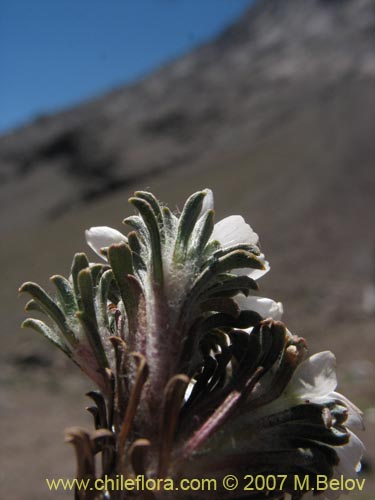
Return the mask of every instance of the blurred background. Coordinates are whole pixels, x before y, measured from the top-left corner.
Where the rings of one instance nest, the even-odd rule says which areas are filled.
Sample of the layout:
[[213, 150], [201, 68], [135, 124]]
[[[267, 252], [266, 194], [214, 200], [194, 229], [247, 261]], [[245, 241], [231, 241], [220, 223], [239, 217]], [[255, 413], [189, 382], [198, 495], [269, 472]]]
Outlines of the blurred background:
[[375, 250], [374, 85], [375, 70], [373, 1], [367, 0], [207, 0], [203, 2], [183, 0], [66, 0], [59, 2], [36, 0], [30, 6], [20, 0], [2, 0], [0, 4], [0, 141], [1, 317], [0, 426], [2, 449], [0, 472], [0, 497], [17, 499], [72, 498], [70, 493], [46, 491], [45, 477], [74, 477], [73, 449], [63, 442], [63, 429], [73, 425], [92, 427], [91, 416], [83, 409], [89, 402], [83, 394], [92, 387], [71, 363], [34, 332], [20, 329], [25, 298], [17, 299], [17, 290], [23, 281], [34, 280], [49, 289], [48, 277], [54, 274], [68, 275], [73, 253], [87, 250], [83, 231], [90, 226], [107, 225], [121, 229], [121, 220], [133, 211], [126, 201], [135, 189], [150, 189], [173, 209], [181, 207], [188, 194], [205, 187], [214, 189], [217, 219], [230, 214], [242, 214], [260, 236], [263, 249], [273, 269], [260, 283], [262, 295], [284, 302], [286, 324], [292, 332], [307, 338], [311, 353], [329, 349], [337, 355], [339, 389], [364, 410], [367, 430], [360, 435], [368, 447], [363, 469], [367, 491], [350, 493], [350, 498], [374, 500], [375, 390]]

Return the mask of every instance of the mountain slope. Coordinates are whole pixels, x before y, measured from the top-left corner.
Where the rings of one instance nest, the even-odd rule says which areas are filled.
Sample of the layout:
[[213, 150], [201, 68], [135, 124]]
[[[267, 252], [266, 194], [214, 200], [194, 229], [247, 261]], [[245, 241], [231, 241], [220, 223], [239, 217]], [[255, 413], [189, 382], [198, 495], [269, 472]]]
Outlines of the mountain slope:
[[[263, 0], [254, 7], [234, 26], [229, 29], [217, 40], [168, 65], [138, 84], [118, 90], [107, 96], [55, 116], [41, 118], [33, 124], [0, 139], [0, 174], [3, 182], [1, 192], [2, 207], [9, 206], [16, 192], [20, 213], [23, 205], [37, 217], [58, 215], [78, 203], [137, 182], [144, 176], [191, 165], [209, 151], [234, 149], [243, 135], [248, 143], [254, 143], [273, 127], [285, 126], [288, 119], [312, 100], [322, 109], [335, 93], [355, 82], [369, 82], [375, 73], [375, 65], [371, 42], [371, 2], [367, 0], [336, 1], [306, 0]], [[49, 193], [48, 183], [59, 183], [59, 193]]]
[[[9, 498], [25, 498], [24, 484], [15, 480], [20, 446], [26, 462], [29, 453], [30, 467], [21, 473], [30, 499], [45, 497], [44, 477], [73, 474], [64, 445], [51, 445], [60, 427], [79, 422], [71, 407], [82, 406], [78, 376], [64, 360], [32, 332], [20, 332], [19, 325], [24, 313], [16, 291], [21, 282], [30, 279], [48, 286], [48, 276], [57, 273], [68, 274], [72, 253], [86, 249], [82, 231], [91, 225], [111, 225], [121, 230], [121, 220], [131, 212], [126, 200], [134, 189], [150, 189], [172, 208], [179, 207], [190, 192], [206, 187], [214, 188], [218, 218], [240, 212], [261, 236], [262, 245], [273, 270], [261, 281], [261, 294], [283, 301], [290, 330], [307, 338], [311, 350], [332, 349], [336, 354], [346, 393], [365, 410], [373, 405], [374, 316], [365, 315], [362, 308], [363, 291], [373, 281], [375, 237], [375, 155], [373, 138], [375, 57], [373, 50], [373, 16], [371, 0], [261, 0], [218, 39], [169, 64], [139, 82], [62, 113], [40, 118], [30, 125], [0, 138], [0, 199], [2, 242], [0, 249], [3, 285], [0, 295], [4, 349], [2, 353], [2, 378], [8, 391], [3, 413], [7, 438], [2, 441], [7, 460], [4, 476]], [[39, 459], [33, 450], [42, 433], [48, 446]], [[365, 439], [370, 450], [374, 443], [374, 425], [369, 420]], [[53, 423], [44, 418], [49, 397], [52, 405]], [[30, 409], [28, 426], [22, 423], [25, 404]], [[351, 498], [366, 500], [369, 496], [351, 493]], [[19, 436], [18, 448], [14, 444], [14, 435]]]

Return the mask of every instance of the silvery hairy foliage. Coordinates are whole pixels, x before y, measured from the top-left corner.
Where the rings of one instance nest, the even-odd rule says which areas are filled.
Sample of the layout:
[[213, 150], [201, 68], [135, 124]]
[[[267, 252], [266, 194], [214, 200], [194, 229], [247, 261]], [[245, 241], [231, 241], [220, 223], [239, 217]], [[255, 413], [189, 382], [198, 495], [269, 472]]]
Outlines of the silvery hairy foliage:
[[[91, 263], [83, 252], [74, 256], [70, 277], [52, 276], [57, 293], [53, 298], [36, 284], [27, 281], [19, 291], [32, 294], [25, 310], [43, 312], [50, 320], [28, 319], [22, 324], [39, 332], [65, 353], [94, 383], [98, 389], [88, 394], [95, 404], [88, 409], [94, 417], [95, 431], [73, 428], [67, 431], [68, 439], [75, 446], [77, 461], [77, 478], [89, 478], [143, 475], [147, 478], [217, 478], [217, 491], [137, 491], [75, 491], [77, 500], [120, 500], [136, 496], [145, 499], [283, 499], [287, 493], [294, 499], [302, 498], [309, 491], [295, 491], [294, 475], [310, 478], [309, 487], [313, 489], [317, 475], [353, 477], [358, 469], [364, 446], [351, 429], [362, 424], [361, 412], [344, 396], [336, 392], [335, 358], [329, 351], [306, 357], [306, 340], [290, 333], [281, 321], [282, 304], [258, 296], [258, 281], [270, 268], [258, 245], [258, 236], [240, 216], [230, 216], [214, 224], [213, 193], [207, 189], [191, 195], [180, 214], [174, 214], [149, 192], [138, 192], [129, 200], [138, 212], [124, 221], [132, 230], [126, 235], [107, 227], [95, 227], [86, 231], [87, 242], [101, 259], [101, 263]], [[227, 474], [288, 475], [281, 489], [246, 492], [239, 488], [231, 492], [224, 490], [220, 481]], [[336, 498], [341, 492], [326, 490], [324, 497]]]

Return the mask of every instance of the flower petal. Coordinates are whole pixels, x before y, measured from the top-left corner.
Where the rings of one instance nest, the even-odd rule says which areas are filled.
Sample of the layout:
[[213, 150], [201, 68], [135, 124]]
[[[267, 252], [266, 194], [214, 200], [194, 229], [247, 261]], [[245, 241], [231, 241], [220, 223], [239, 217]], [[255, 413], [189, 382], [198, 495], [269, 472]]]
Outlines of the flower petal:
[[259, 238], [257, 234], [252, 229], [244, 220], [242, 216], [234, 215], [225, 218], [215, 224], [213, 232], [211, 236], [211, 240], [218, 240], [223, 247], [232, 246], [245, 243], [253, 245], [257, 245]]
[[267, 273], [270, 269], [270, 265], [269, 265], [268, 261], [265, 260], [265, 257], [263, 253], [256, 257], [263, 263], [264, 267], [264, 269], [251, 269], [247, 268], [239, 269], [234, 270], [233, 273], [239, 276], [241, 276], [245, 275], [255, 280], [257, 280]]
[[363, 415], [362, 411], [356, 406], [347, 398], [341, 394], [333, 391], [330, 395], [333, 399], [336, 399], [342, 402], [347, 407], [348, 411], [348, 417], [345, 422], [345, 426], [356, 429], [364, 430]]
[[124, 242], [127, 242], [127, 238], [120, 232], [112, 228], [105, 226], [101, 226], [97, 227], [92, 227], [84, 232], [85, 234], [87, 243], [92, 249], [95, 253], [105, 260], [107, 260], [103, 255], [100, 250], [113, 244]]
[[337, 386], [336, 370], [335, 372], [336, 359], [332, 352], [328, 351], [324, 351], [313, 355], [298, 366], [287, 388], [286, 394], [313, 402], [319, 403], [322, 397], [326, 399]]
[[[345, 479], [350, 478], [355, 479], [360, 469], [360, 461], [363, 455], [365, 448], [363, 443], [355, 434], [348, 430], [350, 436], [347, 444], [341, 446], [333, 447], [339, 458], [339, 463], [334, 469], [333, 479], [339, 479], [342, 475]], [[310, 499], [318, 499], [316, 500], [325, 499], [334, 500], [340, 497], [342, 493], [346, 494], [348, 492], [346, 491], [326, 489], [321, 494], [316, 496], [310, 492], [303, 498]]]
[[271, 318], [276, 321], [281, 319], [283, 312], [283, 307], [281, 302], [276, 302], [270, 299], [261, 297], [252, 296], [248, 297], [244, 297], [243, 295], [236, 295], [235, 300], [239, 306], [243, 310], [251, 310], [256, 312], [264, 318]]
[[360, 469], [360, 461], [365, 449], [364, 445], [360, 439], [356, 435], [350, 431], [348, 431], [350, 435], [349, 441], [346, 445], [340, 446], [334, 448], [338, 456], [340, 461], [337, 467], [336, 471], [338, 475], [342, 475], [346, 478], [355, 478]]

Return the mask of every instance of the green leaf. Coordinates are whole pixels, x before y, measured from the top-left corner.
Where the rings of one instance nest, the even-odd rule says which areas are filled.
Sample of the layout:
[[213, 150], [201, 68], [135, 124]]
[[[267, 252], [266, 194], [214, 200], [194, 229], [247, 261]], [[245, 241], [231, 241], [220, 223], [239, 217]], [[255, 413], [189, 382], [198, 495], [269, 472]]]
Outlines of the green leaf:
[[209, 297], [215, 297], [220, 296], [228, 291], [237, 293], [242, 292], [247, 296], [250, 289], [251, 290], [257, 291], [259, 288], [256, 281], [248, 276], [241, 276], [224, 274], [220, 280], [212, 286], [207, 289], [206, 294]]
[[206, 261], [207, 260], [216, 252], [220, 250], [221, 246], [220, 242], [217, 240], [211, 240], [213, 241], [209, 241], [205, 248], [203, 252], [202, 259], [202, 261]]
[[261, 253], [259, 249], [256, 245], [253, 245], [245, 243], [235, 245], [231, 246], [224, 247], [226, 248], [221, 248], [214, 252], [213, 257], [214, 258], [219, 258], [224, 256], [235, 251], [240, 250], [251, 253], [257, 256], [259, 256]]
[[81, 297], [82, 307], [82, 311], [77, 312], [77, 316], [83, 325], [86, 333], [87, 338], [92, 348], [99, 365], [104, 368], [109, 366], [108, 361], [103, 346], [101, 337], [99, 333], [98, 325], [94, 301], [94, 293], [93, 282], [90, 269], [84, 269], [79, 272], [78, 279], [78, 284]]
[[185, 312], [187, 314], [200, 296], [207, 293], [208, 288], [214, 286], [218, 280], [218, 276], [228, 271], [235, 269], [243, 268], [264, 269], [264, 265], [256, 256], [251, 253], [240, 250], [236, 250], [220, 258], [212, 260], [209, 266], [206, 267], [202, 273], [198, 276], [193, 284], [192, 288], [187, 297], [185, 303], [187, 308]]
[[[160, 228], [163, 228], [163, 221], [164, 223], [162, 211], [159, 203], [155, 196], [151, 193], [143, 191], [137, 191], [134, 193], [136, 198], [140, 198], [148, 202], [152, 209], [154, 213]], [[161, 236], [164, 237], [163, 231], [161, 231]]]
[[19, 291], [21, 293], [25, 292], [28, 293], [36, 300], [43, 310], [43, 312], [49, 316], [56, 324], [64, 336], [73, 347], [77, 344], [77, 340], [74, 334], [69, 327], [67, 323], [66, 318], [64, 314], [60, 308], [46, 292], [38, 285], [34, 283], [30, 282], [25, 282], [21, 287]]
[[134, 254], [141, 256], [144, 251], [144, 250], [141, 243], [139, 239], [136, 231], [131, 231], [128, 235], [128, 242], [129, 246]]
[[109, 266], [108, 266], [101, 264], [95, 264], [90, 266], [90, 270], [93, 282], [94, 287], [96, 287], [97, 286], [101, 276], [105, 270], [109, 269]]
[[146, 247], [148, 247], [150, 242], [150, 236], [146, 226], [143, 220], [140, 216], [135, 215], [133, 216], [128, 217], [122, 221], [122, 223], [130, 226], [137, 232], [140, 238]]
[[105, 271], [101, 277], [99, 282], [98, 289], [98, 294], [99, 304], [101, 316], [102, 321], [107, 328], [109, 328], [108, 307], [107, 303], [110, 286], [114, 278], [112, 269], [108, 269], [110, 270]]
[[82, 310], [88, 314], [91, 317], [93, 322], [96, 323], [96, 312], [94, 302], [94, 290], [93, 281], [90, 268], [79, 271], [78, 277], [78, 284], [81, 298], [82, 306]]
[[174, 216], [168, 207], [163, 207], [162, 209], [163, 221], [164, 230], [165, 234], [169, 241], [171, 244], [174, 240], [177, 228], [178, 221], [177, 217]]
[[24, 308], [26, 312], [34, 312], [32, 311], [44, 313], [44, 309], [40, 306], [38, 302], [33, 299], [32, 299], [26, 303], [25, 308]]
[[162, 285], [163, 283], [163, 271], [161, 247], [161, 241], [159, 228], [157, 219], [150, 204], [141, 198], [133, 197], [128, 201], [138, 209], [146, 225], [148, 230], [151, 248], [152, 274], [154, 279], [157, 284]]
[[89, 268], [89, 262], [86, 255], [83, 253], [78, 253], [74, 255], [71, 272], [73, 282], [73, 286], [76, 299], [77, 300], [78, 308], [82, 308], [80, 297], [80, 293], [78, 283], [78, 277], [79, 273], [82, 269]]
[[177, 235], [174, 254], [174, 260], [178, 262], [185, 256], [187, 249], [189, 240], [200, 215], [204, 198], [206, 194], [205, 190], [194, 194], [189, 197], [185, 204], [179, 220], [179, 223], [177, 231]]
[[42, 321], [30, 318], [28, 318], [22, 323], [21, 328], [32, 328], [38, 333], [42, 335], [46, 338], [71, 358], [71, 351], [59, 336], [49, 327]]
[[132, 334], [135, 334], [137, 327], [138, 297], [134, 289], [129, 282], [128, 276], [132, 276], [133, 271], [132, 256], [131, 250], [127, 244], [121, 243], [122, 244], [110, 245], [108, 255], [110, 264], [112, 268], [117, 285], [120, 291], [121, 298], [125, 308], [129, 325], [129, 329]]
[[214, 210], [208, 210], [201, 218], [196, 225], [196, 228], [190, 241], [190, 247], [189, 256], [196, 258], [198, 262], [202, 260], [203, 252], [211, 235], [213, 231], [214, 225]]
[[66, 314], [70, 316], [74, 314], [77, 310], [77, 304], [71, 284], [67, 279], [59, 275], [55, 275], [50, 278], [51, 282], [56, 286], [60, 304]]
[[147, 257], [147, 251], [143, 245], [142, 245], [136, 232], [134, 230], [128, 234], [128, 243], [130, 248], [132, 252], [132, 256], [134, 271], [140, 278], [147, 269], [146, 262], [145, 264], [144, 257], [148, 258]]

